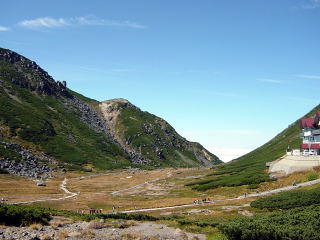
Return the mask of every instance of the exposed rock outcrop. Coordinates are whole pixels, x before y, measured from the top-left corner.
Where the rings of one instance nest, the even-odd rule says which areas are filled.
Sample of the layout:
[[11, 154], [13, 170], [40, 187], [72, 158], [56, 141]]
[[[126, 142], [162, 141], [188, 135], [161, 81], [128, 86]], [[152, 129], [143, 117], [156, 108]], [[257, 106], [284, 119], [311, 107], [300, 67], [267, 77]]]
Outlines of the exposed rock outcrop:
[[210, 153], [199, 144], [187, 141], [186, 139], [182, 137], [164, 120], [147, 112], [143, 112], [143, 111], [125, 99], [120, 98], [105, 101], [100, 103], [99, 107], [112, 135], [126, 151], [135, 156], [135, 162], [144, 164], [157, 165], [165, 161], [178, 161], [177, 165], [181, 164], [187, 166], [211, 166], [214, 164], [219, 162], [218, 158]]
[[52, 95], [58, 96], [61, 95], [69, 97], [73, 96], [66, 90], [66, 82], [55, 81], [47, 72], [40, 67], [34, 62], [10, 50], [0, 48], [0, 59], [14, 66], [19, 72], [19, 74], [14, 74], [10, 71], [3, 70], [1, 75], [6, 78], [7, 78], [13, 83], [19, 86], [30, 89], [32, 91], [36, 91], [41, 94]]
[[109, 132], [108, 127], [105, 120], [103, 119], [91, 105], [83, 101], [75, 96], [72, 96], [72, 97], [64, 99], [64, 102], [67, 107], [72, 109], [78, 113], [81, 121], [84, 123], [91, 129], [98, 133], [104, 133], [110, 136]]
[[53, 169], [48, 166], [48, 163], [57, 163], [54, 159], [40, 152], [37, 153], [37, 157], [34, 152], [24, 148], [17, 144], [9, 143], [2, 141], [0, 143], [0, 147], [10, 153], [11, 157], [9, 156], [4, 156], [2, 160], [0, 156], [0, 168], [6, 170], [8, 173], [29, 178], [37, 178], [41, 176], [45, 178], [51, 177]]

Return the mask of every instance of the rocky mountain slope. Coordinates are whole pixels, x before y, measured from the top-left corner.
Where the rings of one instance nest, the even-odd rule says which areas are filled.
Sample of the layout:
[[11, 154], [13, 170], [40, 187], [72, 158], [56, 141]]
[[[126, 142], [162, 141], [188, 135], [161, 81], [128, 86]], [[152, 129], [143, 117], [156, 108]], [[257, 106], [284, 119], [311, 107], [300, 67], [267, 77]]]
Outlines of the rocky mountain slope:
[[[130, 166], [190, 166], [211, 165], [221, 161], [198, 144], [188, 142], [176, 133], [169, 124], [153, 115], [143, 112], [126, 101], [109, 101], [101, 103], [92, 99], [87, 98], [67, 88], [65, 82], [56, 81], [45, 71], [34, 62], [12, 51], [0, 48], [0, 154], [1, 168], [8, 168], [9, 172], [19, 172], [19, 168], [7, 166], [25, 166], [26, 158], [20, 151], [27, 151], [32, 163], [29, 168], [34, 164], [45, 163], [50, 169], [62, 165], [66, 168], [88, 169], [92, 167], [106, 169]], [[129, 111], [133, 114], [132, 118], [139, 117], [134, 123], [130, 122]], [[161, 131], [155, 136], [154, 130]], [[112, 114], [118, 115], [112, 120]], [[48, 168], [45, 172], [51, 172]], [[6, 147], [11, 145], [16, 147]], [[32, 173], [26, 175], [36, 175]]]
[[140, 163], [147, 164], [152, 164], [156, 166], [166, 165], [170, 164], [184, 166], [211, 166], [220, 162], [220, 160], [214, 155], [209, 152], [198, 143], [189, 142], [178, 134], [166, 121], [152, 114], [142, 111], [127, 100], [123, 99], [115, 99], [106, 101], [99, 104], [100, 109], [113, 136], [126, 151], [132, 153], [140, 159]]

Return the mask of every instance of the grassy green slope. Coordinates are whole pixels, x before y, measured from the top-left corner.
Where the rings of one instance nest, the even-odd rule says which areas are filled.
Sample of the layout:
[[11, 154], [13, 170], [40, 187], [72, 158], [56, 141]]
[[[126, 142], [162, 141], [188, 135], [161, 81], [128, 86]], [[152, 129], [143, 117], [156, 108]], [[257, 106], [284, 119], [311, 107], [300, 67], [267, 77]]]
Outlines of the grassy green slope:
[[[188, 142], [176, 132], [172, 126], [162, 119], [150, 113], [141, 111], [140, 109], [132, 107], [123, 107], [116, 126], [118, 132], [123, 132], [123, 136], [126, 141], [129, 142], [130, 147], [150, 159], [155, 166], [178, 166], [183, 167], [198, 166], [202, 166], [203, 164], [196, 155], [198, 150], [203, 156], [202, 150], [206, 151], [211, 158], [213, 164], [217, 164], [221, 162], [217, 157], [204, 149], [200, 144]], [[126, 104], [118, 103], [120, 105], [125, 105]], [[161, 151], [161, 157], [158, 156]], [[157, 148], [160, 151], [156, 151]]]
[[[54, 157], [67, 167], [79, 169], [89, 164], [101, 169], [108, 169], [128, 166], [141, 167], [146, 164], [155, 167], [164, 166], [178, 166], [182, 167], [201, 166], [208, 160], [202, 161], [204, 155], [210, 156], [213, 163], [220, 163], [219, 159], [209, 152], [203, 153], [204, 149], [200, 144], [190, 143], [176, 133], [174, 129], [163, 120], [151, 114], [141, 111], [137, 108], [124, 108], [122, 112], [119, 127], [121, 135], [130, 142], [135, 151], [130, 151], [116, 141], [104, 124], [100, 107], [100, 102], [86, 97], [65, 87], [63, 83], [57, 82], [34, 62], [18, 54], [7, 49], [0, 48], [0, 138], [8, 142], [17, 143], [26, 148], [42, 151]], [[19, 160], [19, 155], [2, 147], [0, 151], [0, 160], [4, 158]], [[145, 127], [151, 127], [152, 132], [148, 132]], [[143, 161], [147, 159], [152, 161]]]
[[[0, 61], [0, 77], [1, 81], [0, 90], [0, 126], [1, 134], [5, 140], [18, 142], [25, 146], [44, 151], [45, 153], [50, 154], [65, 163], [70, 167], [74, 167], [78, 168], [86, 164], [93, 164], [94, 167], [105, 169], [130, 165], [129, 159], [127, 155], [119, 146], [115, 144], [102, 133], [96, 133], [80, 120], [76, 112], [66, 108], [62, 101], [62, 97], [41, 95], [22, 87], [16, 85], [11, 82], [12, 77], [18, 78], [24, 80], [24, 75], [19, 72], [15, 66], [4, 61]], [[95, 102], [85, 99], [91, 104]]]
[[[266, 181], [269, 181], [269, 177], [266, 171], [266, 162], [270, 162], [275, 160], [284, 155], [288, 145], [292, 148], [299, 148], [301, 141], [299, 134], [301, 131], [299, 125], [299, 120], [297, 120], [287, 128], [271, 140], [262, 146], [247, 154], [226, 164], [219, 166], [211, 175], [200, 181], [193, 182], [187, 185], [193, 186], [195, 189], [204, 190], [221, 186], [235, 186], [258, 183]], [[317, 106], [304, 116], [306, 117], [310, 117], [314, 116], [316, 111], [320, 109], [320, 105]]]

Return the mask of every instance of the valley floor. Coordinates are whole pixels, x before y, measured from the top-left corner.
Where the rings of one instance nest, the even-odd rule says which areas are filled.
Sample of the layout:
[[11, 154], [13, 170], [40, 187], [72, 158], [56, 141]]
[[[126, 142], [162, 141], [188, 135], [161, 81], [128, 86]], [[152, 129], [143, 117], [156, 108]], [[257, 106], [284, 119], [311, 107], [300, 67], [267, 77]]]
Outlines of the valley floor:
[[[63, 176], [58, 176], [47, 181], [46, 186], [38, 187], [34, 181], [10, 175], [0, 175], [0, 199], [4, 199], [8, 203], [30, 202], [32, 205], [79, 212], [89, 213], [89, 209], [101, 209], [103, 213], [121, 212], [128, 213], [136, 213], [143, 212], [156, 216], [168, 217], [181, 216], [187, 221], [194, 223], [201, 221], [218, 222], [243, 215], [250, 216], [260, 211], [250, 207], [250, 202], [262, 196], [296, 188], [312, 188], [320, 185], [320, 180], [308, 182], [307, 176], [308, 172], [295, 173], [275, 181], [261, 184], [259, 189], [249, 190], [247, 186], [229, 187], [222, 187], [202, 192], [197, 191], [184, 185], [199, 178], [203, 178], [213, 170], [208, 169], [172, 169], [168, 168], [150, 171], [131, 169], [91, 173], [68, 172]], [[186, 229], [192, 232], [208, 234], [212, 229], [208, 230], [204, 228], [190, 227], [186, 224]], [[295, 186], [291, 186], [293, 181], [300, 182]], [[173, 228], [180, 227], [169, 221]], [[101, 233], [96, 232], [97, 236]]]

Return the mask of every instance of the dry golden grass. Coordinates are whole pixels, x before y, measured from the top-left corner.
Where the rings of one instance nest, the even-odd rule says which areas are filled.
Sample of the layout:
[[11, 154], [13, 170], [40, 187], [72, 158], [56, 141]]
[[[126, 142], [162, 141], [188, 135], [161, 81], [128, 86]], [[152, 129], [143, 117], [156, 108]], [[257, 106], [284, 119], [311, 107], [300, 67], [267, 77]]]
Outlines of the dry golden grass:
[[60, 220], [51, 222], [50, 225], [53, 227], [51, 228], [57, 229], [64, 226], [68, 224], [71, 224], [75, 222], [71, 219], [67, 219], [65, 220]]
[[134, 240], [141, 239], [145, 239], [144, 235], [143, 235], [139, 233], [133, 232], [135, 233], [124, 233], [121, 235], [121, 239], [126, 240]]
[[67, 231], [63, 230], [59, 232], [58, 232], [57, 236], [59, 240], [64, 240], [68, 238], [69, 234]]
[[36, 199], [48, 197], [48, 196], [53, 197], [60, 197], [64, 194], [59, 190], [59, 186], [62, 180], [58, 178], [54, 179], [50, 179], [46, 182], [47, 186], [42, 187], [36, 186], [36, 182], [28, 179], [11, 175], [0, 175], [0, 197], [8, 200], [8, 202], [24, 201], [28, 201]]
[[125, 171], [108, 173], [111, 174], [106, 176], [89, 177], [82, 180], [75, 180], [71, 179], [69, 183], [70, 189], [72, 191], [84, 193], [98, 192], [101, 193], [109, 193], [113, 191], [127, 188], [143, 183], [147, 181], [151, 181], [157, 178], [163, 178], [167, 176], [168, 170], [157, 170], [153, 171], [145, 171], [133, 172]]
[[33, 224], [29, 225], [29, 228], [33, 230], [38, 230], [42, 228], [43, 226], [42, 225], [37, 223], [38, 224]]
[[47, 235], [43, 235], [42, 237], [41, 235], [41, 240], [53, 240], [53, 238], [51, 236]]
[[[49, 180], [46, 187], [37, 187], [35, 182], [22, 178], [6, 175], [0, 175], [0, 195], [8, 198], [10, 202], [32, 200], [42, 198], [52, 198], [63, 196], [59, 186], [64, 178], [68, 178], [67, 188], [73, 192], [80, 192], [81, 194], [73, 198], [60, 201], [43, 202], [36, 204], [41, 206], [69, 210], [88, 210], [89, 208], [102, 209], [104, 213], [112, 212], [113, 206], [119, 211], [147, 208], [152, 208], [188, 204], [193, 203], [194, 200], [200, 200], [208, 197], [214, 200], [226, 200], [211, 204], [191, 206], [192, 208], [215, 207], [227, 205], [242, 205], [250, 203], [254, 198], [229, 201], [225, 199], [237, 197], [244, 194], [245, 192], [250, 193], [257, 191], [264, 191], [286, 186], [291, 185], [293, 181], [302, 182], [307, 180], [307, 175], [312, 171], [291, 174], [274, 182], [262, 183], [259, 189], [249, 190], [247, 186], [229, 187], [222, 187], [202, 192], [195, 191], [190, 188], [185, 186], [185, 184], [213, 171], [209, 169], [174, 169], [170, 168], [150, 171], [120, 170], [101, 172], [102, 176], [96, 176], [97, 173], [90, 173], [68, 172], [66, 176], [62, 176]], [[161, 212], [174, 211], [170, 209], [168, 210], [148, 212], [158, 216]], [[127, 188], [148, 182], [152, 182], [134, 189], [128, 189]], [[115, 195], [110, 194], [113, 191], [122, 190], [126, 189]], [[178, 208], [177, 211], [184, 211], [184, 208]], [[155, 182], [152, 181], [158, 178], [162, 179]], [[320, 168], [313, 171], [320, 172]], [[185, 208], [186, 211], [191, 208]]]
[[283, 187], [292, 185], [293, 183], [294, 182], [299, 183], [308, 181], [307, 177], [309, 173], [315, 172], [320, 173], [320, 169], [318, 168], [314, 169], [316, 170], [312, 170], [306, 171], [293, 173], [287, 176], [281, 178], [274, 182], [262, 183], [259, 189], [259, 191], [265, 191], [269, 190]]

